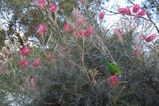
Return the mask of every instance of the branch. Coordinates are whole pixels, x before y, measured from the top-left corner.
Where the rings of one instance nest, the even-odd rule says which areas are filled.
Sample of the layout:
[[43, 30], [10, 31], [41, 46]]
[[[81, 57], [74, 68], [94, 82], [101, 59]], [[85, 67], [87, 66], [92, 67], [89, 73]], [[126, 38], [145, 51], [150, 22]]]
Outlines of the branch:
[[147, 15], [149, 19], [149, 20], [154, 26], [158, 33], [159, 35], [159, 30], [157, 26], [154, 21], [153, 22], [148, 12]]
[[[155, 23], [150, 16], [150, 14], [147, 10], [148, 21], [150, 21], [154, 26], [158, 33], [159, 35], [159, 29]], [[144, 3], [144, 7], [147, 8], [147, 7]]]
[[[159, 29], [155, 23], [151, 18], [149, 14], [150, 13], [147, 13], [148, 19], [144, 17], [138, 16], [137, 17], [140, 18], [141, 18], [152, 23], [157, 31], [159, 35]], [[112, 15], [116, 14], [120, 14], [120, 13], [107, 10], [105, 10], [111, 13], [114, 13]], [[133, 15], [127, 15], [129, 16], [133, 16], [135, 17], [137, 16], [135, 15], [131, 14]]]

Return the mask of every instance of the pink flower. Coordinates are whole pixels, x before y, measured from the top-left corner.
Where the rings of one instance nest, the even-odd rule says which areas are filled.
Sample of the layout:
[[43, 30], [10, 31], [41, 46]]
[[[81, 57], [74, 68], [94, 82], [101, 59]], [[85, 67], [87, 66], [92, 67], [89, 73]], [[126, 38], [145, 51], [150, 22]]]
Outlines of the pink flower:
[[20, 54], [24, 56], [28, 56], [31, 50], [29, 48], [25, 47], [20, 49]]
[[44, 24], [39, 24], [37, 28], [37, 33], [42, 36], [43, 35], [47, 32], [47, 26]]
[[65, 32], [69, 32], [73, 31], [73, 27], [71, 26], [72, 25], [67, 22], [65, 22], [64, 25], [64, 30]]
[[49, 10], [53, 13], [57, 12], [58, 10], [58, 8], [57, 4], [54, 3], [53, 2], [50, 6]]
[[104, 12], [100, 12], [99, 15], [99, 19], [102, 20], [103, 20], [103, 19], [105, 15], [105, 13]]
[[120, 14], [125, 15], [131, 15], [131, 12], [129, 8], [127, 7], [125, 8], [119, 8], [118, 11]]
[[23, 68], [27, 68], [29, 64], [29, 61], [28, 60], [24, 60], [19, 63], [19, 65]]
[[119, 28], [115, 29], [115, 34], [116, 34], [119, 41], [122, 42], [123, 42], [123, 34], [121, 30], [122, 29], [117, 29]]
[[140, 8], [139, 4], [135, 4], [132, 9], [133, 9], [133, 13], [137, 13], [138, 12]]
[[75, 8], [72, 9], [74, 10], [70, 13], [75, 17], [77, 17], [79, 14], [79, 10]]
[[37, 4], [40, 8], [44, 8], [44, 7], [46, 4], [46, 0], [37, 0], [36, 2]]
[[142, 53], [141, 48], [140, 46], [137, 46], [134, 51], [134, 55], [135, 57], [139, 57]]
[[149, 35], [146, 39], [146, 42], [150, 42], [154, 40], [156, 38], [156, 34], [151, 34], [153, 35]]
[[94, 26], [90, 26], [84, 30], [74, 32], [74, 35], [78, 38], [86, 37], [90, 37], [93, 33], [94, 29]]
[[85, 32], [83, 29], [82, 31], [78, 31], [74, 32], [74, 35], [78, 38], [82, 38], [84, 36]]
[[37, 81], [36, 77], [33, 75], [31, 77], [31, 85], [34, 89], [36, 87]]
[[116, 75], [111, 75], [108, 79], [108, 84], [112, 87], [114, 87], [118, 85], [119, 81], [119, 77]]
[[37, 67], [41, 66], [41, 60], [38, 58], [34, 59], [34, 60], [32, 64], [32, 66], [35, 68], [39, 68]]
[[76, 18], [76, 21], [78, 25], [82, 25], [86, 22], [86, 18], [84, 16], [80, 15], [79, 14]]
[[89, 37], [93, 34], [94, 28], [94, 26], [90, 26], [85, 30], [84, 35], [85, 37]]
[[82, 15], [80, 13], [78, 9], [74, 8], [72, 12], [72, 14], [75, 18], [78, 25], [81, 25], [85, 23], [86, 21], [86, 17], [85, 17]]
[[143, 9], [136, 15], [139, 16], [144, 16], [146, 13], [145, 9]]

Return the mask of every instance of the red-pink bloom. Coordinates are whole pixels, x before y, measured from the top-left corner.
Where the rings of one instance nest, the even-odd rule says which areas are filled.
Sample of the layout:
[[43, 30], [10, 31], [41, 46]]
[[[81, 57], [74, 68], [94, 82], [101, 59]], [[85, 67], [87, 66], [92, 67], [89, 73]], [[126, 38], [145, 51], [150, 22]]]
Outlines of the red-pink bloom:
[[37, 28], [37, 33], [42, 36], [43, 35], [47, 32], [47, 26], [44, 24], [39, 24]]
[[90, 37], [93, 33], [94, 29], [94, 26], [90, 26], [87, 28], [86, 29], [84, 33], [85, 38], [86, 37]]
[[76, 21], [78, 25], [83, 25], [86, 21], [86, 17], [82, 16], [83, 15], [79, 15], [76, 17]]
[[24, 60], [19, 63], [19, 64], [21, 67], [22, 68], [27, 68], [29, 64], [29, 61], [28, 60]]
[[75, 8], [74, 8], [72, 12], [70, 13], [75, 17], [77, 17], [79, 14], [79, 10]]
[[113, 75], [108, 78], [108, 83], [109, 83], [111, 87], [116, 87], [114, 86], [118, 85], [119, 81], [119, 77], [117, 75]]
[[72, 14], [76, 19], [76, 23], [79, 25], [81, 25], [85, 23], [86, 21], [86, 17], [85, 17], [82, 15], [80, 13], [78, 9], [74, 8], [72, 12]]
[[129, 8], [127, 7], [125, 8], [119, 8], [118, 11], [120, 14], [125, 15], [131, 15], [131, 12]]
[[37, 4], [40, 8], [44, 8], [44, 7], [46, 4], [46, 0], [37, 0], [36, 2]]
[[139, 16], [144, 16], [146, 14], [146, 10], [145, 9], [141, 9], [141, 11], [136, 15]]
[[31, 77], [31, 84], [34, 88], [36, 86], [37, 82], [36, 78], [33, 74]]
[[53, 3], [50, 5], [50, 6], [49, 10], [54, 13], [58, 11], [58, 7], [57, 4]]
[[133, 13], [137, 13], [140, 9], [140, 8], [139, 4], [135, 4], [132, 9], [133, 11]]
[[139, 57], [142, 53], [141, 48], [140, 46], [137, 46], [134, 51], [134, 55], [135, 57]]
[[74, 35], [78, 38], [82, 38], [84, 36], [85, 32], [85, 30], [81, 30], [83, 31], [78, 31], [74, 32]]
[[100, 12], [99, 15], [99, 19], [102, 20], [103, 20], [104, 16], [105, 16], [105, 12]]
[[116, 34], [119, 41], [122, 42], [123, 42], [123, 34], [121, 30], [122, 29], [117, 29], [119, 28], [115, 29], [115, 34]]
[[90, 26], [84, 30], [74, 32], [74, 35], [78, 38], [86, 37], [90, 37], [93, 33], [94, 29], [94, 26]]
[[150, 42], [154, 40], [156, 38], [156, 34], [151, 34], [153, 35], [149, 35], [146, 39], [146, 42]]
[[38, 58], [34, 59], [34, 60], [32, 64], [33, 67], [36, 68], [40, 67], [41, 65], [41, 60]]
[[64, 25], [64, 30], [65, 32], [69, 32], [73, 31], [73, 27], [71, 26], [72, 25], [67, 22], [65, 22]]
[[24, 56], [28, 56], [31, 50], [30, 49], [30, 48], [25, 47], [20, 49], [20, 54]]

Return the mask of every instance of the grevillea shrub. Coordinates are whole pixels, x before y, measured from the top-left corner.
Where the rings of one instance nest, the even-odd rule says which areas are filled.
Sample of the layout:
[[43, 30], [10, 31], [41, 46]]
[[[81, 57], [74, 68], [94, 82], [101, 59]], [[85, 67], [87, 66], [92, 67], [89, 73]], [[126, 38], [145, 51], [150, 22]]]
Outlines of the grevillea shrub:
[[[100, 20], [107, 18], [107, 12], [103, 12], [95, 13], [90, 11], [80, 10], [76, 8], [66, 16], [61, 12], [60, 7], [57, 3], [44, 0], [37, 0], [35, 8], [39, 8], [45, 17], [46, 18], [44, 22], [38, 23], [34, 30], [35, 30], [40, 42], [40, 46], [30, 47], [26, 44], [19, 46], [19, 49], [13, 53], [6, 63], [8, 66], [8, 71], [2, 75], [4, 83], [10, 84], [10, 88], [8, 91], [13, 99], [18, 103], [20, 102], [22, 106], [97, 106], [158, 106], [159, 92], [159, 79], [158, 62], [159, 50], [157, 40], [158, 40], [156, 32], [151, 32], [147, 29], [152, 28], [152, 20], [148, 21], [145, 17], [147, 11], [136, 4], [131, 7], [121, 7], [117, 10], [121, 17], [118, 22], [114, 23], [110, 29], [103, 29], [92, 17], [97, 15]], [[90, 5], [84, 0], [82, 2], [86, 7]], [[64, 22], [58, 18], [62, 18], [61, 14], [64, 15]], [[143, 24], [139, 26], [140, 20]], [[138, 30], [140, 28], [143, 30]], [[148, 26], [141, 26], [144, 25]]]

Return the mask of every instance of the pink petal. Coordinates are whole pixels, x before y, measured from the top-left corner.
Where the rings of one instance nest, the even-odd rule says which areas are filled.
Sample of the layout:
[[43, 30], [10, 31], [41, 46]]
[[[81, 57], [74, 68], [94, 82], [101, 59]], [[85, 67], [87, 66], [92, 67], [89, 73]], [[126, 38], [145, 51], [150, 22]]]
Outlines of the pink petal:
[[104, 16], [105, 16], [105, 12], [100, 12], [99, 15], [99, 19], [102, 20], [103, 20]]
[[131, 15], [131, 12], [129, 8], [127, 7], [125, 8], [119, 8], [118, 11], [120, 14], [125, 15]]
[[30, 49], [26, 47], [20, 49], [20, 54], [22, 54], [24, 56], [28, 56], [30, 52]]
[[156, 38], [156, 34], [151, 34], [153, 35], [149, 35], [146, 39], [146, 42], [150, 42], [154, 40]]
[[117, 35], [118, 40], [121, 42], [123, 42], [123, 34], [121, 30], [122, 29], [117, 29], [119, 28], [115, 29], [115, 35]]
[[140, 8], [139, 4], [135, 4], [133, 7], [133, 13], [137, 13], [138, 12]]
[[72, 14], [75, 18], [76, 17], [79, 15], [79, 10], [75, 8], [74, 8], [72, 12]]
[[111, 75], [108, 79], [108, 84], [112, 87], [114, 87], [118, 85], [119, 81], [120, 81], [118, 76], [116, 75]]
[[46, 34], [47, 30], [47, 26], [46, 25], [42, 23], [43, 24], [39, 24], [37, 28], [37, 33], [42, 36], [42, 35]]
[[53, 3], [50, 5], [50, 6], [49, 10], [54, 13], [58, 11], [58, 7], [57, 4]]
[[142, 47], [139, 46], [135, 47], [134, 54], [135, 57], [139, 57], [142, 53], [141, 48]]
[[84, 35], [85, 37], [89, 37], [93, 34], [94, 28], [94, 26], [88, 26], [90, 27], [86, 28]]
[[19, 64], [21, 67], [22, 68], [27, 68], [29, 64], [29, 61], [28, 60], [24, 60], [19, 63]]
[[41, 60], [38, 58], [34, 59], [34, 60], [32, 64], [33, 67], [36, 68], [40, 67], [41, 65]]
[[46, 0], [37, 0], [36, 2], [37, 4], [40, 8], [44, 8], [44, 7], [46, 4]]
[[74, 32], [74, 35], [78, 38], [82, 38], [84, 36], [85, 32], [83, 29], [82, 31], [78, 31]]
[[85, 24], [86, 20], [86, 17], [82, 16], [83, 15], [79, 15], [76, 17], [76, 21], [78, 25], [82, 25]]
[[67, 22], [65, 22], [64, 25], [64, 30], [65, 32], [69, 32], [73, 31], [73, 27], [71, 26], [72, 25]]
[[31, 85], [34, 89], [36, 87], [37, 81], [36, 77], [33, 75], [31, 77]]
[[146, 14], [146, 10], [144, 9], [143, 9], [136, 15], [139, 16], [144, 16]]

